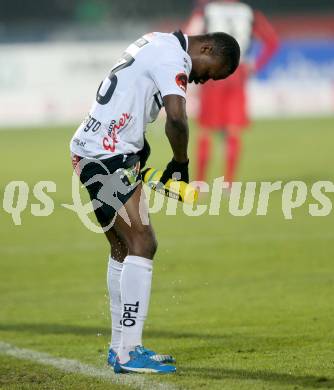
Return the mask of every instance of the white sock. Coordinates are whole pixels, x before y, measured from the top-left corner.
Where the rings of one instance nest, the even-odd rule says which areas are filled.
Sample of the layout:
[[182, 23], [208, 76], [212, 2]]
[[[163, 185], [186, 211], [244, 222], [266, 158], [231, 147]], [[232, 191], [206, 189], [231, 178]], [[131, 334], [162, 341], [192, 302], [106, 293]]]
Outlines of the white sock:
[[121, 364], [129, 361], [129, 351], [134, 350], [137, 345], [142, 345], [142, 333], [145, 320], [147, 316], [151, 289], [152, 271], [153, 261], [139, 256], [127, 256], [124, 261], [121, 279], [121, 292], [123, 309], [122, 320], [122, 331], [121, 344], [118, 353]]
[[121, 340], [122, 327], [121, 323], [122, 315], [122, 306], [121, 299], [120, 282], [123, 264], [115, 260], [110, 256], [109, 257], [107, 276], [107, 280], [109, 295], [110, 302], [111, 322], [111, 340], [110, 347], [116, 352], [118, 352]]

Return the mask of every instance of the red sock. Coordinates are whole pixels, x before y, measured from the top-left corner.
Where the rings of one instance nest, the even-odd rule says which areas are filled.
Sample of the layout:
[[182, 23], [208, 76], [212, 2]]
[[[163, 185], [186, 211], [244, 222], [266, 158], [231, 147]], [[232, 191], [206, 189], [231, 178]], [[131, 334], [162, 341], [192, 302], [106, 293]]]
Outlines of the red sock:
[[236, 169], [239, 161], [241, 141], [240, 136], [236, 135], [227, 135], [226, 142], [226, 166], [225, 181], [230, 183], [234, 180], [235, 176]]
[[203, 132], [199, 135], [197, 143], [197, 173], [196, 180], [200, 181], [204, 181], [206, 177], [207, 168], [208, 162], [210, 156], [211, 146], [210, 138], [209, 134]]

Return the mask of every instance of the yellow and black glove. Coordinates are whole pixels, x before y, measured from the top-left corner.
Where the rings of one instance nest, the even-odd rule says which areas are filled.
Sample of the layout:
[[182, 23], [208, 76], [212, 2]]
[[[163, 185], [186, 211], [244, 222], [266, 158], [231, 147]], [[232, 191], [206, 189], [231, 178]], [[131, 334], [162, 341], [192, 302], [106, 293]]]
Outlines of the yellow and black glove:
[[169, 179], [174, 179], [182, 181], [186, 183], [189, 183], [189, 171], [188, 173], [189, 160], [185, 162], [181, 163], [177, 162], [173, 158], [168, 164], [162, 175], [160, 179], [161, 184], [166, 184]]

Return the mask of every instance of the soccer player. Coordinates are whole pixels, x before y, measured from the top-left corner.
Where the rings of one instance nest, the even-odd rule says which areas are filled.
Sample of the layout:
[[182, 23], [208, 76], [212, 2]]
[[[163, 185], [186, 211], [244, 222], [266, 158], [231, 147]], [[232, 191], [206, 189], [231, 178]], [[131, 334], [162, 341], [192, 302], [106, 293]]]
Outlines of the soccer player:
[[[211, 134], [215, 131], [224, 131], [225, 139], [225, 181], [231, 184], [234, 179], [240, 156], [242, 130], [248, 126], [249, 122], [245, 89], [248, 77], [252, 74], [257, 72], [266, 65], [278, 48], [278, 38], [272, 26], [262, 12], [253, 9], [245, 3], [234, 0], [199, 0], [199, 4], [194, 11], [185, 30], [192, 35], [207, 32], [223, 31], [234, 36], [240, 45], [241, 55], [240, 65], [237, 71], [228, 80], [215, 83], [209, 82], [200, 89], [200, 104], [198, 120], [200, 129], [197, 142], [197, 180], [205, 180], [207, 168], [211, 153]], [[258, 54], [255, 61], [251, 63], [246, 59], [253, 37], [261, 42], [261, 50]]]
[[78, 128], [70, 143], [73, 165], [90, 195], [96, 216], [104, 230], [111, 247], [107, 277], [111, 304], [112, 326], [112, 338], [109, 352], [108, 361], [116, 373], [138, 372], [165, 373], [175, 372], [175, 366], [170, 363], [175, 361], [170, 355], [160, 355], [142, 346], [142, 333], [149, 306], [153, 260], [158, 245], [148, 217], [147, 205], [142, 200], [142, 186], [140, 173], [150, 153], [150, 148], [145, 138], [146, 124], [155, 120], [161, 108], [165, 107], [166, 117], [165, 131], [171, 145], [173, 157], [162, 174], [161, 183], [165, 183], [177, 172], [182, 181], [189, 182], [188, 171], [188, 127], [186, 111], [186, 91], [188, 82], [204, 83], [210, 79], [217, 80], [226, 78], [235, 71], [239, 63], [240, 49], [236, 40], [228, 34], [222, 33], [188, 36], [179, 31], [174, 33], [152, 33], [145, 35], [129, 46], [120, 59], [100, 85], [88, 116]]

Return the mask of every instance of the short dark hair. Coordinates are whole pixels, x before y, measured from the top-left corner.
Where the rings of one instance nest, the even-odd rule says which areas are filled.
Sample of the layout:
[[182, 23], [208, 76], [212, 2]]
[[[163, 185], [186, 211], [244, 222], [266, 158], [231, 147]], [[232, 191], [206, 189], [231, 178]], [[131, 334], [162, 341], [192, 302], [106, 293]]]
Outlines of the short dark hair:
[[240, 58], [240, 47], [236, 39], [227, 33], [221, 32], [212, 33], [203, 35], [203, 40], [214, 44], [214, 54], [220, 57], [223, 63], [227, 65], [231, 75], [236, 70], [239, 64]]

